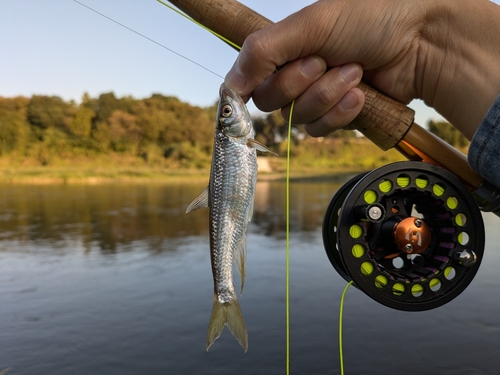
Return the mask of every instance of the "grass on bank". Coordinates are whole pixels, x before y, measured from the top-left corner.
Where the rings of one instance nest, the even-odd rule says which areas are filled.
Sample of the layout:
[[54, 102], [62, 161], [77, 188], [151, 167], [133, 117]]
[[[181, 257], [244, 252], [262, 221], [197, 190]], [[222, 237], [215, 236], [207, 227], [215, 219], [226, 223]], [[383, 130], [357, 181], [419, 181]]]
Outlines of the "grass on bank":
[[[118, 181], [133, 182], [157, 182], [181, 180], [208, 180], [210, 165], [209, 161], [195, 167], [189, 166], [170, 165], [165, 163], [151, 163], [143, 158], [114, 153], [90, 158], [83, 157], [62, 159], [52, 158], [50, 164], [42, 165], [32, 160], [9, 158], [0, 158], [0, 182], [7, 183], [98, 183]], [[291, 168], [292, 177], [309, 176], [323, 176], [349, 172], [358, 172], [371, 170], [392, 162], [404, 160], [397, 151], [391, 150], [384, 152], [368, 140], [364, 138], [356, 139], [323, 139], [311, 139], [304, 143], [292, 145]], [[286, 141], [279, 150], [280, 157], [269, 157], [267, 161], [272, 171], [260, 172], [259, 177], [263, 179], [282, 178], [286, 171]]]

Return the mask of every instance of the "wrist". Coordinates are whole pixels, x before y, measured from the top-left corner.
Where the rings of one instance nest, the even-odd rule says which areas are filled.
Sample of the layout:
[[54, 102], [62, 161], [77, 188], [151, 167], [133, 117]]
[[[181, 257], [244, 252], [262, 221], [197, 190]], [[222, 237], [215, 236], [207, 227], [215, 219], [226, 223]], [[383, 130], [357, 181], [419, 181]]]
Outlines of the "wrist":
[[488, 109], [500, 92], [500, 7], [486, 0], [446, 0], [440, 1], [430, 0], [424, 12], [424, 19], [421, 31], [420, 55], [417, 62], [416, 75], [417, 92], [426, 104], [433, 107], [470, 139], [481, 122]]

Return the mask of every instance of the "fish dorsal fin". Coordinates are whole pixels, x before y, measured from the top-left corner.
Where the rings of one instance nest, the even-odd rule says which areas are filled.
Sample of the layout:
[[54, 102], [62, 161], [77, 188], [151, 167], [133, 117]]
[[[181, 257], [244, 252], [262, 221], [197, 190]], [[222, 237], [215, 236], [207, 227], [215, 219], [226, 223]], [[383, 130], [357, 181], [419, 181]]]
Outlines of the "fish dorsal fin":
[[249, 139], [247, 142], [247, 146], [250, 147], [254, 148], [259, 151], [264, 152], [268, 152], [276, 156], [280, 156], [279, 155], [272, 151], [264, 145], [254, 139]]
[[246, 272], [246, 266], [245, 268], [246, 260], [247, 248], [246, 235], [244, 235], [238, 247], [234, 251], [234, 260], [237, 266], [238, 271], [241, 280], [240, 295], [242, 294], [245, 282]]
[[209, 192], [208, 185], [191, 203], [186, 209], [186, 213], [202, 208], [204, 208], [208, 207], [208, 190]]

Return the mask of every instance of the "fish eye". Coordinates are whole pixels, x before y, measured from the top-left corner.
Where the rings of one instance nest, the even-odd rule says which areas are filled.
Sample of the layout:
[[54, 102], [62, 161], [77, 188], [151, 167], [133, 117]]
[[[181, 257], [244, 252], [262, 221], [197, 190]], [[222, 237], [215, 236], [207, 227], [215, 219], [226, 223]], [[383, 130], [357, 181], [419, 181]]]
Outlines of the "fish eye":
[[221, 114], [222, 116], [227, 118], [228, 117], [233, 113], [233, 110], [231, 106], [229, 105], [224, 105], [221, 110]]

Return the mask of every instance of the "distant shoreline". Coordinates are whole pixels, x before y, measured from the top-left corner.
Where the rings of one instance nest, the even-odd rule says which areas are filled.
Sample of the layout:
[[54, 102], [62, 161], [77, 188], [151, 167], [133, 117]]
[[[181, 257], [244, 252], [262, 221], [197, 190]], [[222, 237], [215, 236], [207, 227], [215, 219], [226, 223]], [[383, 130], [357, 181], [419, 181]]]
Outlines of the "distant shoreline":
[[[209, 170], [159, 170], [155, 168], [144, 168], [146, 167], [116, 169], [112, 168], [108, 170], [103, 169], [95, 170], [91, 169], [47, 167], [36, 167], [8, 169], [0, 168], [0, 184], [30, 184], [34, 185], [57, 184], [83, 184], [92, 185], [114, 183], [184, 183], [188, 182], [199, 183], [208, 182], [209, 176]], [[344, 178], [348, 175], [353, 175], [363, 172], [359, 170], [346, 168], [341, 170], [291, 170], [291, 181], [330, 181]], [[281, 172], [259, 172], [258, 181], [284, 181], [287, 173]]]
[[[113, 153], [96, 157], [54, 157], [45, 165], [41, 165], [37, 160], [23, 156], [0, 157], [0, 183], [45, 184], [92, 184], [115, 183], [163, 183], [208, 182], [210, 170], [210, 159], [203, 162], [198, 168], [186, 166], [179, 162], [172, 165], [158, 162], [148, 162], [143, 158]], [[310, 140], [305, 144], [295, 145], [290, 161], [291, 178], [314, 181], [335, 179], [337, 175], [343, 176], [372, 170], [395, 161], [400, 161], [405, 158], [394, 149], [384, 152], [368, 140], [362, 138], [349, 140]], [[259, 181], [284, 180], [286, 173], [286, 157], [262, 156], [258, 155]], [[286, 151], [282, 150], [281, 155], [286, 155]]]

